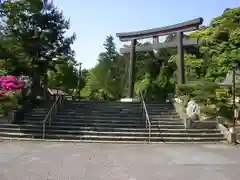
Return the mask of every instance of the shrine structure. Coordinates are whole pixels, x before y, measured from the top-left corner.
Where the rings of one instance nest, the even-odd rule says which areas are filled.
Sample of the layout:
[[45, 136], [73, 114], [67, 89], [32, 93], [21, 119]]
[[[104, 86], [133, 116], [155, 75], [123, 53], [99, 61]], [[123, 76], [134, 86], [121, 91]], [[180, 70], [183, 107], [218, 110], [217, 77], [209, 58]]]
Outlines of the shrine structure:
[[[177, 49], [178, 59], [179, 83], [184, 84], [185, 82], [184, 58], [184, 46], [192, 46], [198, 44], [198, 38], [184, 38], [184, 32], [194, 31], [199, 29], [199, 27], [203, 22], [203, 18], [199, 18], [177, 24], [163, 27], [145, 30], [129, 32], [117, 33], [116, 35], [121, 42], [131, 41], [131, 47], [124, 47], [120, 49], [120, 53], [125, 54], [130, 54], [129, 68], [128, 73], [128, 98], [134, 98], [134, 88], [135, 68], [136, 56], [136, 52], [145, 52], [165, 48], [169, 48], [176, 47]], [[159, 41], [159, 36], [164, 36], [170, 34], [176, 34], [176, 40], [171, 42], [161, 43]], [[147, 38], [153, 38], [153, 43], [142, 46], [136, 46], [138, 40]]]

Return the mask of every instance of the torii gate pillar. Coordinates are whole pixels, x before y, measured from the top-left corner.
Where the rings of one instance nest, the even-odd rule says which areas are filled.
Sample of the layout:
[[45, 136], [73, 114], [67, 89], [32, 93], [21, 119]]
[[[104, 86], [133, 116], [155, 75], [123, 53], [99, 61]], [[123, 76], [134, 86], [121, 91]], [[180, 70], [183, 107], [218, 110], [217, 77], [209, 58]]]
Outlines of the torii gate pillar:
[[130, 60], [129, 66], [128, 81], [128, 98], [133, 98], [134, 96], [134, 86], [135, 76], [135, 72], [136, 56], [136, 45], [137, 41], [138, 40], [134, 39], [131, 41], [131, 45]]
[[179, 83], [181, 84], [185, 84], [185, 72], [184, 57], [183, 39], [183, 32], [177, 32], [177, 49], [179, 61], [177, 62], [179, 62], [178, 66], [179, 70]]

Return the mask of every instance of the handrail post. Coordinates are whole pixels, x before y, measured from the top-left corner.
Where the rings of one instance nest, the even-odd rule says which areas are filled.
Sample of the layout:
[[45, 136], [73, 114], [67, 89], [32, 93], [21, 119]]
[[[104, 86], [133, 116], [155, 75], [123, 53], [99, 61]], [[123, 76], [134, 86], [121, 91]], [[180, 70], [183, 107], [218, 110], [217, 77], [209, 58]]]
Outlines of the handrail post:
[[148, 124], [146, 116], [146, 113], [145, 116], [145, 122], [146, 128], [148, 128]]
[[151, 141], [151, 128], [149, 128], [149, 138], [148, 136], [149, 140], [149, 144]]
[[45, 122], [43, 122], [43, 126], [41, 127], [43, 127], [42, 132], [42, 139], [45, 139]]
[[150, 144], [151, 140], [151, 124], [149, 116], [147, 109], [146, 103], [145, 103], [143, 95], [141, 89], [140, 91], [141, 102], [142, 106], [143, 116], [145, 119], [145, 123], [146, 123], [145, 125], [147, 129], [148, 127], [148, 141]]
[[49, 117], [49, 126], [51, 126], [52, 116], [52, 112]]
[[61, 101], [61, 96], [58, 96], [55, 101], [52, 107], [51, 108], [48, 112], [48, 113], [45, 118], [42, 122], [42, 139], [45, 139], [46, 129], [46, 123], [48, 123], [48, 126], [51, 126], [52, 122], [52, 119], [55, 118], [56, 115], [59, 108], [60, 108], [62, 101], [61, 103], [62, 99]]

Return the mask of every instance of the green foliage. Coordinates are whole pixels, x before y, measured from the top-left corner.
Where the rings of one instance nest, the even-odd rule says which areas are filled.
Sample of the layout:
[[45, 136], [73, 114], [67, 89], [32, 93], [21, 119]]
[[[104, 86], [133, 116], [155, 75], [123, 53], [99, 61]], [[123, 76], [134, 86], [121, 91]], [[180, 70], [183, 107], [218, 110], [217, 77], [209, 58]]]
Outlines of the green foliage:
[[125, 86], [125, 63], [126, 59], [119, 55], [116, 50], [113, 37], [111, 35], [106, 38], [106, 40], [104, 44], [105, 52], [104, 52], [99, 55], [98, 64], [94, 68], [90, 70], [87, 76], [86, 85], [82, 91], [81, 94], [90, 99], [104, 99], [113, 100], [120, 99], [122, 96]]
[[231, 66], [232, 60], [236, 60], [240, 59], [240, 35], [239, 37], [240, 31], [239, 21], [240, 15], [240, 8], [226, 9], [221, 16], [216, 17], [211, 21], [210, 25], [202, 29], [201, 30], [190, 35], [192, 37], [200, 37], [200, 51], [203, 55], [203, 59], [207, 65], [207, 70], [204, 77], [207, 80], [218, 82], [223, 80]]
[[5, 75], [7, 74], [5, 62], [4, 60], [0, 60], [0, 76]]
[[187, 103], [191, 98], [201, 106], [201, 112], [212, 116], [221, 115], [225, 114], [227, 110], [231, 111], [231, 104], [230, 93], [228, 88], [222, 88], [220, 87], [216, 84], [212, 82], [198, 82], [194, 83], [185, 85], [179, 85], [177, 88], [179, 94], [178, 95], [184, 100], [186, 100], [185, 98], [187, 97], [187, 102], [185, 101], [184, 103], [185, 107]]
[[143, 78], [142, 80], [136, 82], [135, 85], [135, 91], [138, 97], [139, 96], [140, 98], [140, 91], [146, 91], [148, 87], [149, 87], [151, 83], [150, 74], [148, 74], [146, 73]]
[[60, 87], [65, 89], [66, 90], [75, 88], [77, 85], [78, 77], [78, 73], [76, 68], [75, 67], [75, 62], [67, 62], [69, 61], [65, 58], [62, 57], [57, 60], [58, 63], [55, 66], [54, 70], [50, 70], [47, 72], [49, 81], [48, 80], [49, 85], [48, 86], [53, 88], [56, 87]]
[[193, 99], [198, 103], [207, 105], [208, 104], [214, 104], [218, 101], [220, 101], [224, 103], [228, 102], [229, 96], [229, 89], [227, 88], [222, 88], [217, 85], [217, 84], [210, 82], [195, 82], [197, 83], [193, 83], [185, 85], [178, 85], [178, 91], [180, 96], [188, 95], [191, 99]]
[[4, 95], [6, 96], [1, 97], [0, 100], [0, 114], [4, 115], [2, 116], [7, 116], [8, 112], [11, 110], [19, 108], [21, 106], [18, 103], [19, 98], [23, 97], [22, 96], [22, 95], [21, 91], [9, 91], [9, 92]]
[[[155, 55], [153, 52], [143, 53], [138, 53], [137, 60], [136, 65], [137, 63], [137, 67], [136, 86], [141, 86], [145, 93], [145, 98], [148, 100], [155, 100], [160, 101], [166, 99], [170, 93], [174, 92], [175, 82], [173, 77], [174, 73], [175, 68], [176, 70], [176, 65], [170, 58], [175, 52], [175, 50], [171, 49], [159, 49]], [[139, 87], [137, 87], [136, 90], [139, 91]], [[139, 95], [138, 91], [135, 95]]]
[[[48, 84], [51, 86], [62, 86], [66, 89], [76, 87], [76, 73], [75, 64], [72, 63], [74, 58], [74, 51], [70, 48], [76, 38], [74, 34], [68, 37], [64, 33], [69, 29], [70, 25], [68, 20], [66, 20], [62, 12], [56, 7], [53, 4], [49, 6], [47, 11], [43, 11], [41, 10], [43, 6], [42, 0], [28, 1], [30, 0], [22, 0], [20, 1], [5, 1], [0, 8], [0, 16], [1, 20], [0, 25], [1, 29], [0, 34], [0, 58], [4, 63], [4, 68], [1, 67], [1, 73], [5, 73], [15, 75], [27, 75], [33, 77], [34, 89], [40, 90], [44, 85], [45, 91]], [[67, 81], [66, 78], [71, 78], [72, 81]], [[40, 81], [42, 79], [44, 83], [41, 86]], [[59, 58], [61, 59], [59, 64]]]

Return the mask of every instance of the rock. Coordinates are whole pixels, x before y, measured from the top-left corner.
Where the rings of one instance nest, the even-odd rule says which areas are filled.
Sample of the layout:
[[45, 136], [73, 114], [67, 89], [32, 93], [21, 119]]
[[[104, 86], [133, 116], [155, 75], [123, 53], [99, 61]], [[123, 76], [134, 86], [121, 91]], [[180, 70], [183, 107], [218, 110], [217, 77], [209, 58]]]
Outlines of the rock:
[[183, 101], [179, 98], [174, 98], [175, 102], [178, 102], [176, 103], [181, 104], [182, 102]]
[[194, 120], [197, 120], [200, 116], [200, 108], [198, 104], [193, 100], [192, 100], [188, 102], [187, 109], [186, 113], [188, 117]]

